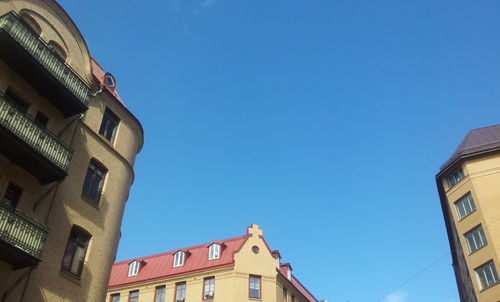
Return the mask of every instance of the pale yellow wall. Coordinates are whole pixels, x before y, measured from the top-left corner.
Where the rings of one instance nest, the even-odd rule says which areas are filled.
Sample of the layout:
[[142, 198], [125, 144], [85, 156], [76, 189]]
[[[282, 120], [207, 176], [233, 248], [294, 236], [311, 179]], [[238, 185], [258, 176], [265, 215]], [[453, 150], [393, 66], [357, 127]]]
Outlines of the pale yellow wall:
[[[500, 274], [499, 248], [500, 242], [500, 207], [498, 206], [500, 201], [500, 155], [495, 154], [466, 161], [462, 166], [466, 177], [451, 189], [444, 183], [446, 189], [446, 193], [450, 208], [465, 255], [465, 257], [474, 288], [479, 302], [497, 302], [500, 295], [500, 285], [496, 285], [481, 292], [479, 287], [474, 269], [487, 262], [493, 258], [498, 274]], [[464, 235], [479, 224], [483, 227], [488, 244], [482, 248], [470, 254], [469, 253]], [[470, 191], [476, 206], [476, 211], [460, 221], [454, 204], [453, 203]]]
[[[36, 90], [13, 71], [0, 58], [0, 93], [4, 93], [8, 86], [12, 87], [20, 96], [31, 104], [28, 112], [33, 118], [38, 110], [49, 117], [48, 130], [56, 134], [69, 125], [60, 139], [74, 150], [67, 176], [59, 186], [41, 202], [37, 210], [33, 211], [34, 203], [52, 184], [42, 186], [33, 176], [0, 154], [0, 196], [4, 192], [10, 180], [23, 188], [23, 194], [17, 208], [27, 215], [43, 223], [52, 200], [53, 204], [46, 225], [49, 229], [48, 239], [44, 246], [42, 260], [33, 272], [28, 283], [22, 282], [9, 296], [5, 302], [18, 301], [26, 283], [25, 301], [72, 302], [102, 301], [106, 294], [109, 274], [115, 255], [120, 235], [120, 227], [126, 200], [134, 178], [133, 165], [143, 139], [140, 127], [127, 111], [106, 93], [90, 98], [90, 106], [83, 119], [74, 122], [77, 116], [65, 118], [49, 101], [40, 96]], [[90, 67], [90, 59], [85, 43], [65, 13], [51, 0], [9, 0], [0, 2], [0, 16], [12, 10], [19, 13], [23, 10], [35, 19], [42, 28], [41, 38], [47, 41], [53, 40], [64, 47], [68, 55], [68, 62], [88, 84], [93, 82]], [[81, 279], [74, 279], [61, 271], [61, 262], [72, 225], [78, 225], [92, 234]], [[101, 199], [98, 208], [81, 199], [82, 186], [91, 157], [97, 159], [108, 168]], [[98, 132], [106, 105], [110, 107], [121, 119], [113, 142], [109, 143]], [[12, 271], [7, 263], [0, 261], [0, 294], [18, 278], [26, 269]], [[93, 87], [99, 87], [94, 82]]]

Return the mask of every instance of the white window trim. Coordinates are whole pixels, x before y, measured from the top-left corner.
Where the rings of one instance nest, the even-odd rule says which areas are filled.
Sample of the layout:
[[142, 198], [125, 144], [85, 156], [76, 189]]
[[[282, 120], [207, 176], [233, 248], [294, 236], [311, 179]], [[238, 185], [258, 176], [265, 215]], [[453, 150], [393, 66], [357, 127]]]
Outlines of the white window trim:
[[221, 245], [217, 243], [215, 243], [209, 246], [209, 254], [208, 259], [210, 260], [219, 259], [220, 257]]
[[185, 252], [181, 251], [180, 251], [174, 254], [174, 260], [173, 267], [179, 267], [184, 265], [185, 256]]
[[140, 262], [138, 261], [134, 261], [130, 263], [129, 266], [128, 276], [134, 276], [138, 275], [140, 266]]

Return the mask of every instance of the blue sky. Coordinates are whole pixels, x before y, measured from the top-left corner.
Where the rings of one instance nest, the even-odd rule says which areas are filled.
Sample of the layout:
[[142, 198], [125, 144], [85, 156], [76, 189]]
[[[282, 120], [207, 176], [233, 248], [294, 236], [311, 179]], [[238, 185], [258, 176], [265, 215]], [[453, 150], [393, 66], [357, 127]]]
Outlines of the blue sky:
[[118, 79], [118, 88], [127, 105], [143, 123], [147, 142], [136, 163], [136, 180], [125, 212], [117, 261], [244, 234], [248, 224], [259, 222], [271, 247], [280, 250], [286, 262], [292, 262], [296, 274], [317, 297], [332, 302], [410, 302], [425, 301], [458, 302], [458, 298], [449, 255], [399, 289], [399, 285], [450, 251], [433, 177], [469, 129], [498, 123], [500, 88], [500, 1], [310, 0], [242, 0], [78, 1], [60, 0], [83, 33], [95, 58]]

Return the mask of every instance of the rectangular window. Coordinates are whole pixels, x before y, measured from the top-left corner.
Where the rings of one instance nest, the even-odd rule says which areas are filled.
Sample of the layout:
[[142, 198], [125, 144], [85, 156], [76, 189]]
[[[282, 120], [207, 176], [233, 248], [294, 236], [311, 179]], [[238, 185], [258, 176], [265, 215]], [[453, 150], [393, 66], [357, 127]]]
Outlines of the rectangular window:
[[102, 187], [104, 180], [105, 175], [107, 171], [101, 166], [92, 160], [89, 165], [83, 186], [82, 191], [82, 195], [93, 202], [98, 203], [100, 199]]
[[469, 193], [457, 201], [456, 200], [455, 204], [459, 218], [460, 220], [466, 217], [476, 210], [476, 207], [473, 199], [471, 193]]
[[209, 248], [209, 260], [218, 259], [220, 256], [220, 244], [214, 243], [216, 244], [212, 244]]
[[203, 300], [213, 300], [215, 291], [215, 277], [209, 277], [204, 279], [204, 287]]
[[22, 189], [19, 187], [11, 183], [9, 183], [9, 184], [6, 191], [4, 195], [3, 202], [6, 206], [14, 208], [16, 207], [20, 199], [22, 193]]
[[62, 266], [62, 270], [66, 271], [76, 276], [81, 276], [82, 271], [84, 264], [86, 251], [90, 237], [90, 235], [79, 228], [73, 227], [70, 234], [65, 251], [63, 258]]
[[110, 302], [120, 302], [120, 294], [112, 294], [110, 297]]
[[155, 290], [155, 302], [165, 302], [165, 295], [166, 287], [164, 286], [157, 286]]
[[288, 296], [287, 289], [285, 288], [283, 288], [283, 302], [288, 302], [288, 299], [287, 294]]
[[249, 280], [249, 297], [252, 298], [261, 298], [261, 278], [260, 276], [250, 275]]
[[465, 176], [463, 171], [462, 168], [459, 168], [447, 176], [448, 187], [450, 188], [454, 186], [464, 178]]
[[484, 290], [496, 284], [499, 280], [495, 266], [492, 260], [489, 262], [475, 269], [476, 274], [478, 279], [479, 286], [481, 290]]
[[36, 117], [35, 115], [35, 120], [38, 124], [44, 128], [46, 128], [47, 125], [49, 120], [47, 116], [40, 112], [37, 112]]
[[180, 283], [178, 283], [176, 284], [175, 297], [175, 302], [185, 302], [186, 296], [186, 283], [184, 282]]
[[108, 141], [112, 141], [114, 135], [116, 131], [116, 129], [120, 120], [116, 114], [112, 112], [109, 108], [106, 108], [104, 113], [102, 122], [100, 127], [99, 134], [100, 134], [105, 137]]
[[134, 290], [136, 291], [130, 291], [129, 294], [129, 298], [128, 302], [139, 302], [139, 290]]
[[486, 237], [484, 233], [484, 231], [481, 225], [477, 227], [468, 232], [464, 235], [466, 239], [469, 251], [471, 253], [479, 249], [487, 244]]
[[172, 266], [176, 267], [183, 266], [184, 262], [185, 253], [181, 251], [178, 251], [174, 256], [174, 265]]
[[297, 302], [295, 300], [295, 296], [292, 294], [291, 298], [291, 302]]

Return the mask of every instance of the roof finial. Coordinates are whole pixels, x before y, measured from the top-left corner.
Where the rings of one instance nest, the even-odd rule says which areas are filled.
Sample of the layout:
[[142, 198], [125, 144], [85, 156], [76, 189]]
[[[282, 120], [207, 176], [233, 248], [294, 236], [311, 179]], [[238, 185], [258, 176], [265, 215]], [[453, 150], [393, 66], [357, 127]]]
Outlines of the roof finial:
[[254, 236], [254, 235], [261, 236], [263, 235], [263, 232], [261, 228], [260, 228], [258, 224], [251, 224], [247, 229], [247, 234]]

